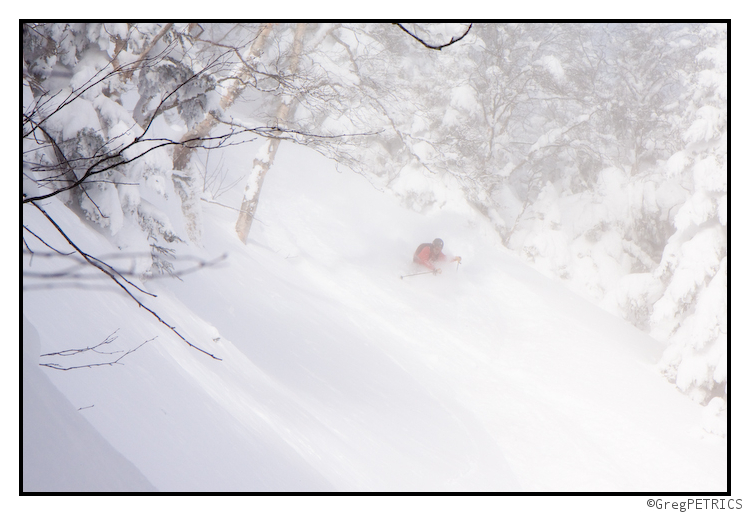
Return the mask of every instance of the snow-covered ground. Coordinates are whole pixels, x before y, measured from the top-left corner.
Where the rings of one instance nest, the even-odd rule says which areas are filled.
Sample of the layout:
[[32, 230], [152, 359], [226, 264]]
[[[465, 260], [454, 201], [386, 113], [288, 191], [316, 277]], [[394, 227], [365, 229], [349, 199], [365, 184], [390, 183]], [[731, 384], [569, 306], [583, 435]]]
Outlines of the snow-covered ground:
[[[421, 214], [402, 208], [395, 198], [309, 150], [284, 143], [266, 179], [257, 216], [246, 246], [235, 235], [236, 211], [204, 202], [203, 248], [182, 246], [179, 252], [207, 259], [228, 254], [223, 262], [181, 278], [150, 280], [142, 286], [159, 297], [140, 296], [141, 300], [194, 344], [220, 358], [221, 362], [191, 348], [106, 280], [86, 282], [88, 287], [31, 289], [24, 293], [23, 490], [279, 491], [364, 491], [719, 492], [727, 489], [727, 440], [706, 431], [705, 410], [666, 381], [655, 369], [662, 345], [531, 268], [501, 246], [495, 232], [471, 209], [453, 197], [440, 209]], [[61, 371], [36, 366], [39, 354], [95, 345], [119, 328], [111, 350], [128, 350], [152, 339], [117, 365]], [[399, 278], [412, 270], [411, 255], [418, 243], [444, 238], [447, 252], [463, 257], [461, 266], [445, 265], [442, 274]], [[56, 199], [48, 199], [45, 207], [83, 249], [99, 257], [114, 252], [105, 238], [87, 228]], [[24, 223], [53, 246], [64, 247], [61, 239], [35, 209], [24, 206]], [[245, 174], [255, 149], [245, 145], [228, 151], [225, 165], [235, 174]], [[238, 207], [242, 193], [242, 183], [218, 201]], [[38, 259], [35, 268], [60, 264]]]

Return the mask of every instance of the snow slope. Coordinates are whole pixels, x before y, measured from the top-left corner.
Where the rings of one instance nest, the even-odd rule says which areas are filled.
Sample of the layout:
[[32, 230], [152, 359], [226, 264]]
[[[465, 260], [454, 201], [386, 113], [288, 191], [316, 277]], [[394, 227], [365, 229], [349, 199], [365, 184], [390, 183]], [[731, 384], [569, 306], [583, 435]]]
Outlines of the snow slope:
[[24, 354], [23, 363], [23, 413], [24, 427], [44, 428], [44, 431], [24, 430], [23, 447], [23, 488], [24, 492], [77, 491], [84, 487], [89, 491], [99, 492], [120, 491], [125, 492], [134, 490], [152, 493], [155, 489], [133, 464], [119, 453], [85, 420], [36, 365], [40, 348], [37, 333], [23, 317]]
[[[103, 280], [86, 289], [50, 288], [24, 292], [23, 315], [38, 334], [42, 353], [98, 343], [119, 327], [117, 344], [125, 350], [157, 337], [123, 360], [124, 365], [65, 371], [41, 369], [73, 406], [61, 408], [84, 418], [113, 449], [101, 454], [122, 474], [106, 478], [110, 489], [143, 490], [150, 485], [163, 491], [726, 491], [727, 441], [702, 430], [702, 409], [661, 377], [655, 367], [662, 345], [533, 270], [502, 248], [494, 233], [471, 209], [449, 195], [444, 207], [420, 214], [407, 210], [356, 174], [337, 171], [333, 164], [313, 152], [284, 143], [267, 177], [248, 246], [240, 243], [234, 232], [235, 210], [204, 203], [204, 248], [181, 249], [208, 259], [228, 253], [224, 262], [177, 280], [151, 280], [143, 286], [159, 297], [141, 299], [192, 342], [222, 359], [215, 360], [191, 348]], [[411, 270], [411, 254], [418, 243], [444, 238], [447, 252], [463, 256], [462, 266], [445, 266], [442, 275], [399, 278]], [[24, 448], [24, 481], [44, 489], [92, 490], [98, 488], [86, 459], [69, 460], [81, 479], [75, 486], [44, 475], [38, 462], [29, 462]], [[114, 251], [103, 237], [87, 229], [54, 198], [46, 205], [85, 249], [96, 255]], [[69, 417], [44, 410], [41, 399], [24, 399], [24, 438], [41, 439], [52, 429], [41, 420]], [[24, 206], [24, 222], [48, 241], [63, 246], [40, 215]], [[228, 150], [227, 167], [243, 175], [254, 151], [246, 146]], [[236, 207], [242, 195], [242, 184], [220, 201]], [[23, 384], [41, 385], [44, 377], [36, 373]]]

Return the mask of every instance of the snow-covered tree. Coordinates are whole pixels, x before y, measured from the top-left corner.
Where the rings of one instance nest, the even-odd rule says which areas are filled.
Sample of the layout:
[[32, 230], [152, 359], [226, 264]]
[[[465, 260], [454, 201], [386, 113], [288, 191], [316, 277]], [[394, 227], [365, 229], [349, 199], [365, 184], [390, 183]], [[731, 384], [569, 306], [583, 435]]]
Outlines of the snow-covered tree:
[[728, 216], [727, 209], [727, 65], [726, 26], [707, 26], [700, 33], [706, 48], [696, 57], [703, 68], [697, 75], [697, 81], [687, 96], [689, 107], [687, 120], [690, 125], [681, 133], [686, 146], [669, 159], [670, 171], [691, 186], [692, 194], [677, 212], [674, 222], [676, 230], [665, 247], [664, 256], [654, 275], [665, 285], [664, 295], [655, 303], [652, 318], [653, 332], [657, 337], [668, 338], [670, 345], [660, 363], [668, 377], [698, 400], [706, 402], [715, 396], [726, 398], [727, 376], [727, 270], [728, 266], [727, 239]]
[[[134, 72], [134, 67], [124, 63], [137, 61], [136, 51], [149, 43], [159, 27], [142, 27], [136, 31], [124, 24], [36, 24], [24, 26], [24, 78], [32, 94], [25, 97], [23, 128], [25, 153], [24, 185], [25, 203], [60, 192], [67, 204], [84, 218], [107, 232], [117, 246], [138, 256], [134, 265], [138, 273], [147, 274], [171, 269], [170, 263], [163, 259], [165, 250], [184, 240], [179, 228], [175, 228], [166, 213], [175, 199], [169, 186], [171, 171], [170, 161], [162, 140], [155, 141], [136, 122], [132, 110], [123, 105], [123, 99], [132, 88], [123, 79], [126, 72]], [[142, 76], [139, 80], [141, 87], [157, 91], [157, 85], [166, 72], [163, 59], [140, 61]], [[183, 80], [175, 79], [171, 91]], [[153, 82], [145, 77], [156, 72]]]
[[[674, 229], [664, 247], [657, 266], [636, 278], [626, 277], [610, 296], [609, 301], [630, 319], [638, 309], [637, 323], [655, 337], [670, 344], [659, 364], [666, 375], [695, 400], [708, 403], [715, 396], [726, 400], [727, 376], [727, 194], [727, 70], [726, 25], [702, 27], [692, 33], [701, 40], [694, 73], [681, 72], [682, 87], [678, 99], [683, 115], [674, 117], [675, 129], [680, 131], [681, 147], [659, 163], [659, 182], [681, 188], [684, 193], [671, 197], [680, 200], [670, 207], [668, 220]], [[665, 196], [656, 195], [656, 200], [664, 200]]]
[[[180, 144], [179, 135], [197, 121], [196, 113], [211, 105], [216, 84], [209, 72], [218, 66], [215, 58], [205, 62], [192, 55], [187, 34], [191, 26], [143, 24], [30, 24], [23, 24], [23, 101], [22, 136], [24, 156], [22, 203], [25, 212], [36, 208], [68, 243], [78, 259], [109, 277], [130, 297], [192, 346], [179, 332], [146, 306], [136, 294], [149, 294], [133, 280], [149, 278], [155, 274], [176, 274], [174, 259], [188, 241], [180, 212], [180, 198], [175, 193], [170, 149]], [[49, 214], [43, 204], [54, 196], [123, 252], [112, 265], [80, 248], [66, 232], [70, 229]], [[218, 146], [227, 138], [209, 139], [194, 140], [195, 145]], [[34, 255], [25, 238], [37, 236], [25, 225], [24, 246]], [[60, 257], [69, 254], [53, 247]]]

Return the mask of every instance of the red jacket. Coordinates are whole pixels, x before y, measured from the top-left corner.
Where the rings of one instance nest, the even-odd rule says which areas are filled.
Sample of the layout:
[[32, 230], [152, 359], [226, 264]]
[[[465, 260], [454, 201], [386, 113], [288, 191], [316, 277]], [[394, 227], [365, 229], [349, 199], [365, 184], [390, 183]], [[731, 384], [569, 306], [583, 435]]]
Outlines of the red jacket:
[[447, 260], [447, 256], [439, 250], [435, 256], [432, 252], [432, 246], [428, 243], [424, 243], [419, 246], [415, 252], [413, 259], [413, 261], [422, 265], [432, 270], [436, 269], [434, 263]]

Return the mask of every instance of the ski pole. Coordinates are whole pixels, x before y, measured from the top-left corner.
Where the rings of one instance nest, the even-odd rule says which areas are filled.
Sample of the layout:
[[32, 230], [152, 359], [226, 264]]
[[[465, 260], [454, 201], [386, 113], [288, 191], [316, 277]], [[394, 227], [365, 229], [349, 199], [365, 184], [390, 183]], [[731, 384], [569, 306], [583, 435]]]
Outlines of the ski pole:
[[436, 272], [434, 271], [424, 271], [426, 272], [421, 272], [417, 273], [404, 275], [400, 276], [402, 280], [403, 279], [406, 277], [409, 277], [418, 275], [429, 274], [436, 274]]

